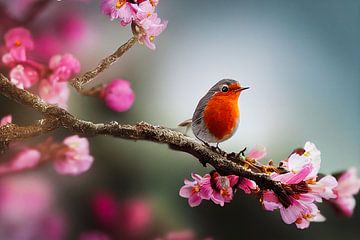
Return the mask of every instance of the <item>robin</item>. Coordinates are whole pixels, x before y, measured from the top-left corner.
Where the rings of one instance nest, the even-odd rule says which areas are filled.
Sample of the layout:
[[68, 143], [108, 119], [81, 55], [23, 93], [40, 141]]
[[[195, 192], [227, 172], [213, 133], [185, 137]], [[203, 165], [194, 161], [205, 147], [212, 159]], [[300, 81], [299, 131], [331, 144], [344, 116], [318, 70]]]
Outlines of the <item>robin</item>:
[[193, 134], [201, 141], [208, 146], [211, 143], [216, 143], [216, 148], [219, 150], [218, 144], [232, 137], [238, 127], [240, 112], [238, 105], [238, 99], [242, 91], [248, 89], [248, 87], [241, 87], [240, 83], [237, 81], [229, 79], [223, 79], [216, 83], [199, 102], [191, 119], [185, 121], [179, 124], [179, 126], [188, 127], [192, 127]]

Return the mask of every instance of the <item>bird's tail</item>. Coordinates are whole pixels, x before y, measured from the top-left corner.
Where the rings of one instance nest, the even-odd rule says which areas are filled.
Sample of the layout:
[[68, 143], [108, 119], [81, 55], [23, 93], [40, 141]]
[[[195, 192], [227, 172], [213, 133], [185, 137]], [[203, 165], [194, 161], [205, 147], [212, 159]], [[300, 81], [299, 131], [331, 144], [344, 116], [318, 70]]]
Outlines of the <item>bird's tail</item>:
[[178, 124], [178, 127], [185, 127], [185, 132], [184, 132], [182, 131], [184, 130], [179, 130], [184, 133], [182, 134], [188, 135], [187, 134], [188, 132], [191, 127], [192, 121], [192, 119], [188, 119]]
[[190, 127], [192, 123], [192, 119], [188, 119], [178, 124], [179, 127]]

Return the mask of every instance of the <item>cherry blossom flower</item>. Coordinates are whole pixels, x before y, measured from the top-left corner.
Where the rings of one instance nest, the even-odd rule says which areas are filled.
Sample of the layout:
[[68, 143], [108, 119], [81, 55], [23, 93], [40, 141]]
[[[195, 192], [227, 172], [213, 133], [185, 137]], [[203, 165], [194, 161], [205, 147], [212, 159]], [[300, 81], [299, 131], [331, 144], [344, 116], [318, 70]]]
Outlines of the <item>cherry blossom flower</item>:
[[104, 192], [99, 192], [93, 197], [92, 202], [92, 209], [96, 218], [103, 226], [108, 227], [114, 227], [118, 219], [119, 206], [116, 200], [110, 193]]
[[266, 148], [262, 146], [257, 146], [253, 148], [252, 148], [249, 153], [248, 153], [246, 157], [251, 158], [249, 159], [259, 160], [265, 157], [267, 153], [266, 150]]
[[7, 115], [3, 117], [0, 119], [0, 127], [10, 123], [12, 122], [12, 117], [11, 115]]
[[191, 207], [199, 206], [203, 199], [208, 200], [212, 197], [213, 190], [211, 187], [210, 178], [211, 178], [209, 174], [207, 174], [203, 177], [197, 174], [193, 174], [191, 175], [194, 180], [195, 181], [190, 181], [186, 179], [184, 181], [184, 186], [180, 189], [179, 194], [181, 197], [188, 198], [188, 202]]
[[8, 31], [5, 35], [4, 38], [6, 47], [9, 49], [11, 55], [15, 60], [20, 61], [25, 61], [26, 59], [26, 51], [28, 50], [32, 50], [34, 47], [34, 43], [30, 32], [26, 29], [21, 27], [16, 27], [18, 28], [13, 28]]
[[141, 20], [136, 22], [137, 25], [141, 27], [144, 32], [139, 36], [139, 42], [144, 44], [149, 48], [153, 50], [155, 50], [156, 47], [154, 43], [155, 37], [156, 37], [162, 33], [166, 28], [168, 23], [167, 21], [163, 21], [158, 17], [159, 16], [155, 13], [150, 16]]
[[290, 172], [282, 174], [274, 173], [269, 176], [274, 180], [279, 181], [290, 186], [298, 186], [298, 188], [294, 187], [295, 194], [290, 196], [291, 205], [287, 208], [282, 205], [276, 195], [271, 191], [264, 191], [262, 197], [262, 202], [265, 209], [269, 211], [280, 209], [280, 213], [282, 218], [285, 223], [290, 224], [295, 223], [299, 229], [303, 229], [309, 227], [310, 222], [315, 222], [324, 221], [325, 219], [320, 213], [317, 207], [313, 202], [316, 201], [321, 202], [322, 198], [327, 199], [335, 198], [334, 189], [337, 185], [337, 182], [335, 178], [331, 176], [325, 176], [317, 182], [317, 176], [320, 166], [320, 152], [313, 143], [307, 142], [302, 150], [293, 153], [285, 163], [289, 171]]
[[63, 148], [58, 149], [58, 152], [54, 153], [54, 167], [56, 171], [60, 174], [69, 175], [78, 175], [83, 173], [87, 171], [91, 166], [93, 162], [93, 157], [89, 153], [89, 141], [85, 138], [81, 138], [76, 135], [68, 137], [63, 140]]
[[257, 186], [255, 182], [246, 178], [241, 178], [238, 183], [238, 187], [243, 190], [246, 194], [251, 194], [252, 191], [256, 191], [257, 190]]
[[357, 174], [357, 168], [351, 168], [341, 174], [337, 179], [338, 183], [337, 187], [334, 190], [336, 195], [336, 199], [331, 199], [330, 201], [336, 208], [339, 212], [348, 217], [352, 216], [356, 203], [354, 196], [359, 193], [360, 187], [360, 180]]
[[126, 81], [127, 80], [116, 79], [106, 86], [101, 93], [101, 96], [104, 100], [107, 106], [111, 109], [115, 111], [121, 112], [129, 110], [133, 104], [135, 99], [135, 95], [132, 89], [131, 88], [130, 82]]
[[228, 203], [232, 200], [233, 196], [233, 187], [237, 184], [239, 177], [234, 175], [222, 176], [215, 172], [212, 176], [212, 180], [214, 184], [213, 189], [214, 190], [212, 196], [211, 194], [211, 199], [215, 204], [219, 204], [220, 206], [224, 206], [224, 203]]
[[30, 168], [32, 168], [37, 165], [38, 165], [41, 159], [41, 154], [38, 150], [30, 148], [24, 148], [19, 151], [6, 162], [0, 165], [0, 173], [7, 173], [19, 171]]
[[145, 231], [149, 226], [151, 222], [151, 218], [152, 214], [150, 204], [142, 199], [132, 199], [123, 203], [119, 213], [121, 221], [120, 222], [121, 229], [127, 233], [127, 235], [137, 235]]
[[102, 13], [109, 16], [111, 20], [118, 19], [119, 19], [122, 25], [125, 26], [131, 22], [135, 17], [136, 13], [132, 5], [129, 1], [125, 0], [101, 0], [101, 4], [100, 5]]
[[39, 96], [47, 102], [52, 104], [56, 104], [60, 107], [66, 109], [67, 109], [67, 104], [69, 97], [69, 89], [67, 83], [61, 82], [51, 83], [46, 79], [42, 79], [39, 84], [38, 89]]
[[49, 79], [51, 83], [58, 82], [67, 81], [75, 74], [80, 72], [80, 62], [72, 55], [68, 53], [67, 54], [61, 55], [56, 55], [51, 58], [49, 62], [49, 68], [54, 72], [50, 75]]
[[19, 64], [12, 68], [9, 75], [10, 77], [10, 81], [19, 88], [24, 88], [26, 89], [31, 87], [36, 83], [37, 83], [39, 79], [39, 75], [37, 71], [31, 67], [25, 66]]

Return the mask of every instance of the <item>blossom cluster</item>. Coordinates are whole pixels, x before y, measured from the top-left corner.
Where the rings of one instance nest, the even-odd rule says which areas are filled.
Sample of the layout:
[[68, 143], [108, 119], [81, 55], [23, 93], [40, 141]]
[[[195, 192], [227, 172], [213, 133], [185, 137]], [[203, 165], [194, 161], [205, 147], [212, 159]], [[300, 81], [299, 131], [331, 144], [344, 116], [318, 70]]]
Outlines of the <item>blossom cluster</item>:
[[[52, 55], [47, 64], [36, 61], [34, 56], [30, 55], [35, 45], [33, 38], [29, 30], [21, 27], [17, 27], [9, 30], [4, 36], [5, 45], [0, 50], [2, 63], [9, 71], [9, 78], [11, 82], [19, 88], [29, 90], [35, 92], [43, 99], [49, 103], [55, 104], [67, 110], [69, 97], [69, 87], [67, 82], [76, 74], [80, 72], [80, 62], [70, 53]], [[97, 96], [102, 99], [109, 108], [115, 111], [121, 112], [129, 110], [133, 104], [135, 99], [135, 95], [128, 81], [120, 79], [115, 79], [103, 87]]]
[[[13, 152], [7, 161], [1, 164], [0, 165], [0, 174], [20, 171], [35, 167], [48, 161], [52, 161], [54, 169], [60, 174], [69, 175], [78, 175], [88, 170], [91, 166], [94, 160], [89, 151], [89, 143], [87, 139], [74, 135], [66, 138], [60, 143], [56, 143], [49, 139], [37, 145], [31, 146], [22, 144], [14, 143], [11, 148]], [[11, 123], [11, 116], [6, 116], [0, 120], [2, 126]]]
[[155, 49], [154, 39], [164, 31], [167, 26], [167, 22], [160, 19], [155, 11], [159, 1], [157, 0], [101, 0], [101, 9], [102, 13], [110, 17], [111, 20], [118, 20], [121, 26], [127, 26], [128, 24], [132, 24], [133, 31], [137, 35], [139, 42], [144, 44], [151, 49]]
[[33, 38], [29, 30], [22, 27], [17, 27], [9, 30], [4, 36], [4, 40], [5, 44], [1, 58], [2, 62], [9, 70], [9, 78], [12, 83], [18, 87], [24, 89], [32, 89], [36, 88], [37, 92], [41, 98], [50, 103], [57, 104], [61, 107], [66, 109], [69, 96], [69, 91], [67, 83], [75, 74], [80, 72], [80, 63], [72, 54], [66, 53], [53, 55], [49, 60], [47, 64], [44, 64], [34, 60], [34, 58], [30, 55], [35, 45]]
[[[295, 224], [297, 228], [301, 229], [308, 228], [311, 222], [320, 222], [325, 221], [325, 217], [321, 214], [319, 209], [315, 203], [317, 203], [327, 200], [345, 215], [350, 216], [352, 215], [355, 205], [354, 195], [358, 193], [360, 189], [360, 180], [356, 175], [356, 169], [352, 168], [344, 173], [340, 174], [337, 179], [332, 175], [320, 176], [319, 172], [321, 161], [320, 152], [313, 143], [307, 142], [303, 148], [297, 149], [285, 160], [280, 162], [280, 167], [273, 171], [266, 172], [272, 180], [280, 182], [286, 191], [288, 199], [286, 199], [291, 205], [284, 204], [284, 200], [271, 190], [267, 189], [260, 189], [254, 181], [233, 175], [223, 176], [216, 172], [202, 176], [196, 174], [192, 174], [193, 181], [185, 180], [185, 184], [180, 190], [179, 194], [183, 197], [188, 198], [188, 202], [191, 207], [198, 206], [204, 200], [211, 200], [216, 204], [222, 206], [232, 200], [234, 192], [240, 188], [246, 193], [256, 193], [259, 197], [264, 209], [268, 211], [272, 211], [279, 209], [283, 221], [287, 224]], [[264, 157], [266, 153], [264, 148], [260, 148], [251, 150], [246, 159], [256, 161]]]

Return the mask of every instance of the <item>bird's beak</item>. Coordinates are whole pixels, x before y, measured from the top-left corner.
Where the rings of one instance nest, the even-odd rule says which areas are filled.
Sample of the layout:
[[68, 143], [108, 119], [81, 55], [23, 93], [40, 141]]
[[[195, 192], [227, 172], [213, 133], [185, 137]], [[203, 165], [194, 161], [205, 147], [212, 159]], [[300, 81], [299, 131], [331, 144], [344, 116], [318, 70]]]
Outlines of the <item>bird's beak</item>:
[[240, 91], [246, 90], [250, 88], [251, 87], [244, 87], [240, 88]]
[[235, 90], [236, 91], [240, 91], [240, 92], [244, 90], [249, 89], [249, 87], [241, 87]]

